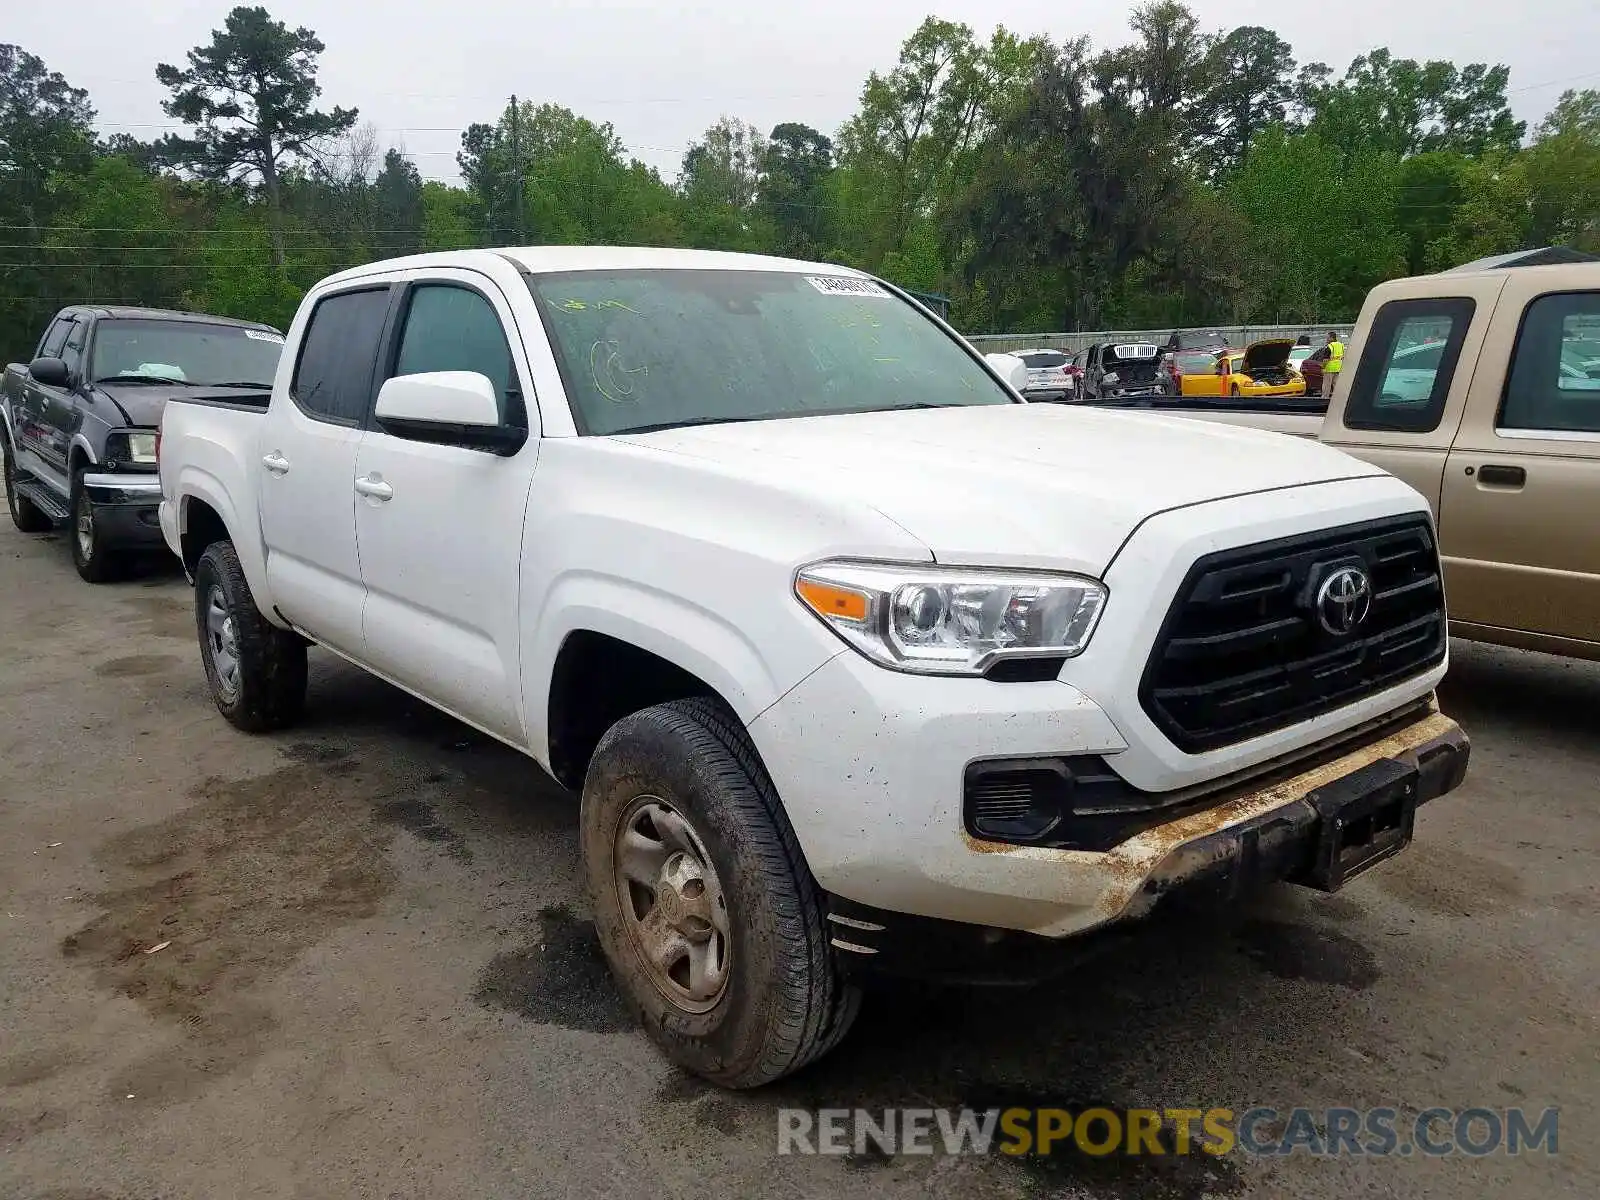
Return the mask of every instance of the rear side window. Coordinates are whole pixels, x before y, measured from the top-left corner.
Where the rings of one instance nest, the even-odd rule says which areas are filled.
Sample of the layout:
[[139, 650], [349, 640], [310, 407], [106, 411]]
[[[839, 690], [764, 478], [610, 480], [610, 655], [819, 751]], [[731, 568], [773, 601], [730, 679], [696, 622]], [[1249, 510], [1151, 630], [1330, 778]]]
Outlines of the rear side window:
[[397, 376], [440, 371], [472, 371], [488, 376], [500, 403], [501, 420], [506, 420], [508, 391], [513, 388], [513, 369], [509, 346], [499, 317], [486, 297], [471, 289], [446, 284], [425, 284], [412, 290], [393, 374]]
[[302, 340], [290, 394], [300, 408], [314, 418], [350, 425], [363, 421], [371, 395], [375, 363], [389, 305], [389, 287], [374, 289], [338, 293], [321, 298], [313, 311]]
[[1440, 423], [1461, 350], [1476, 307], [1473, 299], [1461, 297], [1393, 301], [1380, 307], [1370, 330], [1347, 397], [1343, 423], [1350, 429], [1430, 432]]
[[1600, 433], [1600, 292], [1550, 294], [1533, 300], [1525, 311], [1517, 336], [1497, 426], [1503, 429]]

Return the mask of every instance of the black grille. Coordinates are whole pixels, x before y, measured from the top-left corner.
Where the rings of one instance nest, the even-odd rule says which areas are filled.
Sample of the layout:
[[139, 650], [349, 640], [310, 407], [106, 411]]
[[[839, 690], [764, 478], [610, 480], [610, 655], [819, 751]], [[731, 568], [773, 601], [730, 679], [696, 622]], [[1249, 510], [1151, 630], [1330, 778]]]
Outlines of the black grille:
[[[1446, 643], [1445, 614], [1437, 548], [1430, 523], [1419, 516], [1359, 524], [1206, 555], [1191, 568], [1165, 621], [1141, 681], [1140, 698], [1144, 710], [1178, 748], [1190, 753], [1205, 752], [1306, 720], [1387, 688], [1442, 661]], [[1316, 594], [1323, 580], [1343, 566], [1359, 566], [1369, 575], [1372, 589], [1370, 612], [1348, 635], [1332, 634], [1317, 617]]]

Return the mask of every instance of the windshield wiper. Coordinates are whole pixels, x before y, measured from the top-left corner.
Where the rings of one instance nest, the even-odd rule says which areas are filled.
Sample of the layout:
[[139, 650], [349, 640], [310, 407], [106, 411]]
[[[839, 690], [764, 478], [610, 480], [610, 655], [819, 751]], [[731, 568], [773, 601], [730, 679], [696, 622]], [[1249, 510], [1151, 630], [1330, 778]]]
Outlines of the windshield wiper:
[[804, 415], [804, 413], [774, 413], [745, 416], [703, 416], [632, 427], [612, 431], [613, 436], [652, 432], [690, 426], [737, 423], [757, 421]]
[[197, 384], [193, 385], [198, 387], [219, 388], [244, 388], [270, 391], [273, 386], [271, 382], [250, 381], [218, 381]]
[[187, 380], [170, 377], [142, 374], [121, 374], [93, 380], [96, 385], [109, 384], [159, 384], [192, 386]]

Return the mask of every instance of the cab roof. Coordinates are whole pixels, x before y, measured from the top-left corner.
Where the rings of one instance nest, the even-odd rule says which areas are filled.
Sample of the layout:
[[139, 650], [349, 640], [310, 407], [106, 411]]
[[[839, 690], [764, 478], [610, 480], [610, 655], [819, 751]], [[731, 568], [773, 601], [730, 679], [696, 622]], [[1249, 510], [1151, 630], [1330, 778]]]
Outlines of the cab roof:
[[431, 267], [479, 267], [495, 260], [506, 261], [531, 274], [549, 274], [573, 271], [658, 269], [667, 270], [779, 271], [868, 278], [868, 274], [845, 266], [762, 255], [719, 251], [641, 247], [575, 246], [529, 246], [440, 252], [376, 261], [330, 276], [329, 283], [392, 271]]

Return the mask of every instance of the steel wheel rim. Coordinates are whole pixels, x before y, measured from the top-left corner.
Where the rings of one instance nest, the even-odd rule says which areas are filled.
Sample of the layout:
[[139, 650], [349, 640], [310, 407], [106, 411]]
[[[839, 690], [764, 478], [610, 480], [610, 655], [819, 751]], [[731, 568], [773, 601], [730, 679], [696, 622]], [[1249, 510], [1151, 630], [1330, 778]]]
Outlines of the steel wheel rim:
[[657, 795], [639, 795], [631, 801], [618, 821], [613, 839], [612, 870], [624, 924], [655, 988], [678, 1008], [691, 1014], [712, 1009], [725, 993], [731, 974], [731, 935], [726, 896], [713, 863], [695, 829], [679, 808]]
[[228, 611], [225, 597], [220, 585], [212, 585], [207, 597], [206, 618], [206, 645], [217, 680], [218, 688], [225, 700], [232, 700], [238, 693], [240, 668], [236, 628], [232, 616]]
[[79, 500], [75, 523], [75, 535], [80, 556], [85, 563], [92, 559], [94, 552], [94, 521], [92, 505], [87, 496], [83, 494]]

